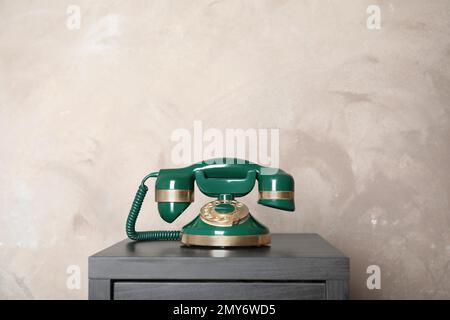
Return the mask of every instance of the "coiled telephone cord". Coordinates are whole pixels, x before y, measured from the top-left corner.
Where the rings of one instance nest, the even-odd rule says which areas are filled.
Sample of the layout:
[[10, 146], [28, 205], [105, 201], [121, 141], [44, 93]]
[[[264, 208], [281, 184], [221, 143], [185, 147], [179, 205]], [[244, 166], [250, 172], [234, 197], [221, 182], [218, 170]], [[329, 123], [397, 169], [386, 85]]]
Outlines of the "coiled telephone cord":
[[142, 181], [137, 191], [130, 210], [126, 223], [126, 234], [131, 240], [140, 241], [178, 240], [181, 238], [181, 231], [168, 231], [161, 230], [153, 231], [136, 231], [135, 227], [137, 219], [139, 214], [146, 194], [149, 188], [145, 184], [146, 180], [151, 177], [157, 177], [159, 173], [155, 172], [146, 176]]

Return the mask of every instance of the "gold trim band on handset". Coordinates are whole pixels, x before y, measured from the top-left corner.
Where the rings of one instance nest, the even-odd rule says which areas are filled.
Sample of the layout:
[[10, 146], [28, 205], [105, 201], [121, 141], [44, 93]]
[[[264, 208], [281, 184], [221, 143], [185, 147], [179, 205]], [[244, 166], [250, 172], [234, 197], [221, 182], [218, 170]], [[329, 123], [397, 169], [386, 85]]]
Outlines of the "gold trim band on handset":
[[194, 200], [194, 190], [171, 189], [156, 189], [155, 192], [155, 201], [158, 202], [193, 202]]
[[275, 200], [279, 200], [283, 199], [290, 200], [294, 199], [294, 192], [290, 191], [260, 191], [259, 194], [259, 198], [262, 199], [266, 199], [270, 200], [271, 199]]

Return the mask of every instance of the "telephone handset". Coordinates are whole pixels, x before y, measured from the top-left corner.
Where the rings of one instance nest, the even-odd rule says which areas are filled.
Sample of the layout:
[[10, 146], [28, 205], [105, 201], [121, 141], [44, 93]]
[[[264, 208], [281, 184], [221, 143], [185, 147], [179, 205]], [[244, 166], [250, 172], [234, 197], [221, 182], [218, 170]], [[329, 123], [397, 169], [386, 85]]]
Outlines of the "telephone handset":
[[[158, 172], [153, 172], [143, 178], [136, 194], [126, 222], [126, 233], [130, 239], [138, 241], [171, 240], [180, 240], [185, 245], [231, 247], [236, 246], [261, 246], [269, 244], [271, 239], [269, 230], [251, 215], [247, 206], [234, 198], [242, 197], [250, 192], [258, 180], [259, 199], [258, 204], [286, 211], [294, 211], [294, 180], [292, 176], [280, 169], [266, 167], [244, 160], [233, 158], [218, 158], [197, 163], [187, 167], [176, 169], [162, 169]], [[163, 220], [170, 223], [179, 217], [194, 200], [194, 181], [203, 194], [217, 199], [207, 203], [201, 208], [198, 216], [179, 231], [136, 231], [135, 226], [143, 201], [148, 189], [145, 183], [150, 178], [157, 178], [155, 185], [155, 200], [158, 204], [158, 210]]]

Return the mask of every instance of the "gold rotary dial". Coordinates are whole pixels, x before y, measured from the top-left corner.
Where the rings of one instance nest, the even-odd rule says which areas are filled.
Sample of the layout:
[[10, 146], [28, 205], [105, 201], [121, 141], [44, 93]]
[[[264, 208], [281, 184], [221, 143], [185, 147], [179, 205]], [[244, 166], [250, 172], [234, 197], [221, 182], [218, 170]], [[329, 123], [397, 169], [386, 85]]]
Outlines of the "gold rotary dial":
[[[217, 200], [206, 203], [201, 209], [200, 212], [200, 217], [202, 221], [213, 226], [228, 227], [241, 223], [247, 218], [249, 214], [249, 210], [247, 206], [239, 201], [233, 200]], [[216, 208], [222, 204], [231, 205], [233, 209], [229, 212], [225, 213], [217, 211]]]

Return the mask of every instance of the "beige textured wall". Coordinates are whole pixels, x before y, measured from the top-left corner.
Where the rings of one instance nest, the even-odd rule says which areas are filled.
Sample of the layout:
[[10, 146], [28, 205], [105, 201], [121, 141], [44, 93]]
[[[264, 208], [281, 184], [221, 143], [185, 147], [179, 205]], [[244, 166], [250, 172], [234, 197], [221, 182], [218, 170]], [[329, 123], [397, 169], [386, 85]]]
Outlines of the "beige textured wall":
[[[296, 177], [298, 210], [294, 215], [257, 206], [251, 197], [247, 202], [256, 216], [275, 232], [317, 232], [351, 257], [351, 298], [450, 298], [450, 119], [450, 1], [162, 1], [2, 1], [0, 10], [0, 298], [87, 298], [87, 256], [125, 237], [123, 225], [138, 182], [147, 172], [172, 166], [170, 136], [175, 128], [192, 128], [193, 120], [201, 120], [206, 128], [280, 128], [281, 166]], [[169, 228], [157, 215], [152, 200], [146, 202], [140, 228]], [[366, 289], [366, 268], [375, 263], [382, 269], [382, 290]], [[366, 29], [367, 6], [377, 3], [383, 11], [380, 31]], [[66, 289], [66, 267], [79, 264], [83, 278], [81, 290]], [[66, 26], [68, 4], [81, 7], [81, 29], [71, 31]], [[204, 198], [200, 198], [173, 227], [179, 228], [194, 217]]]

